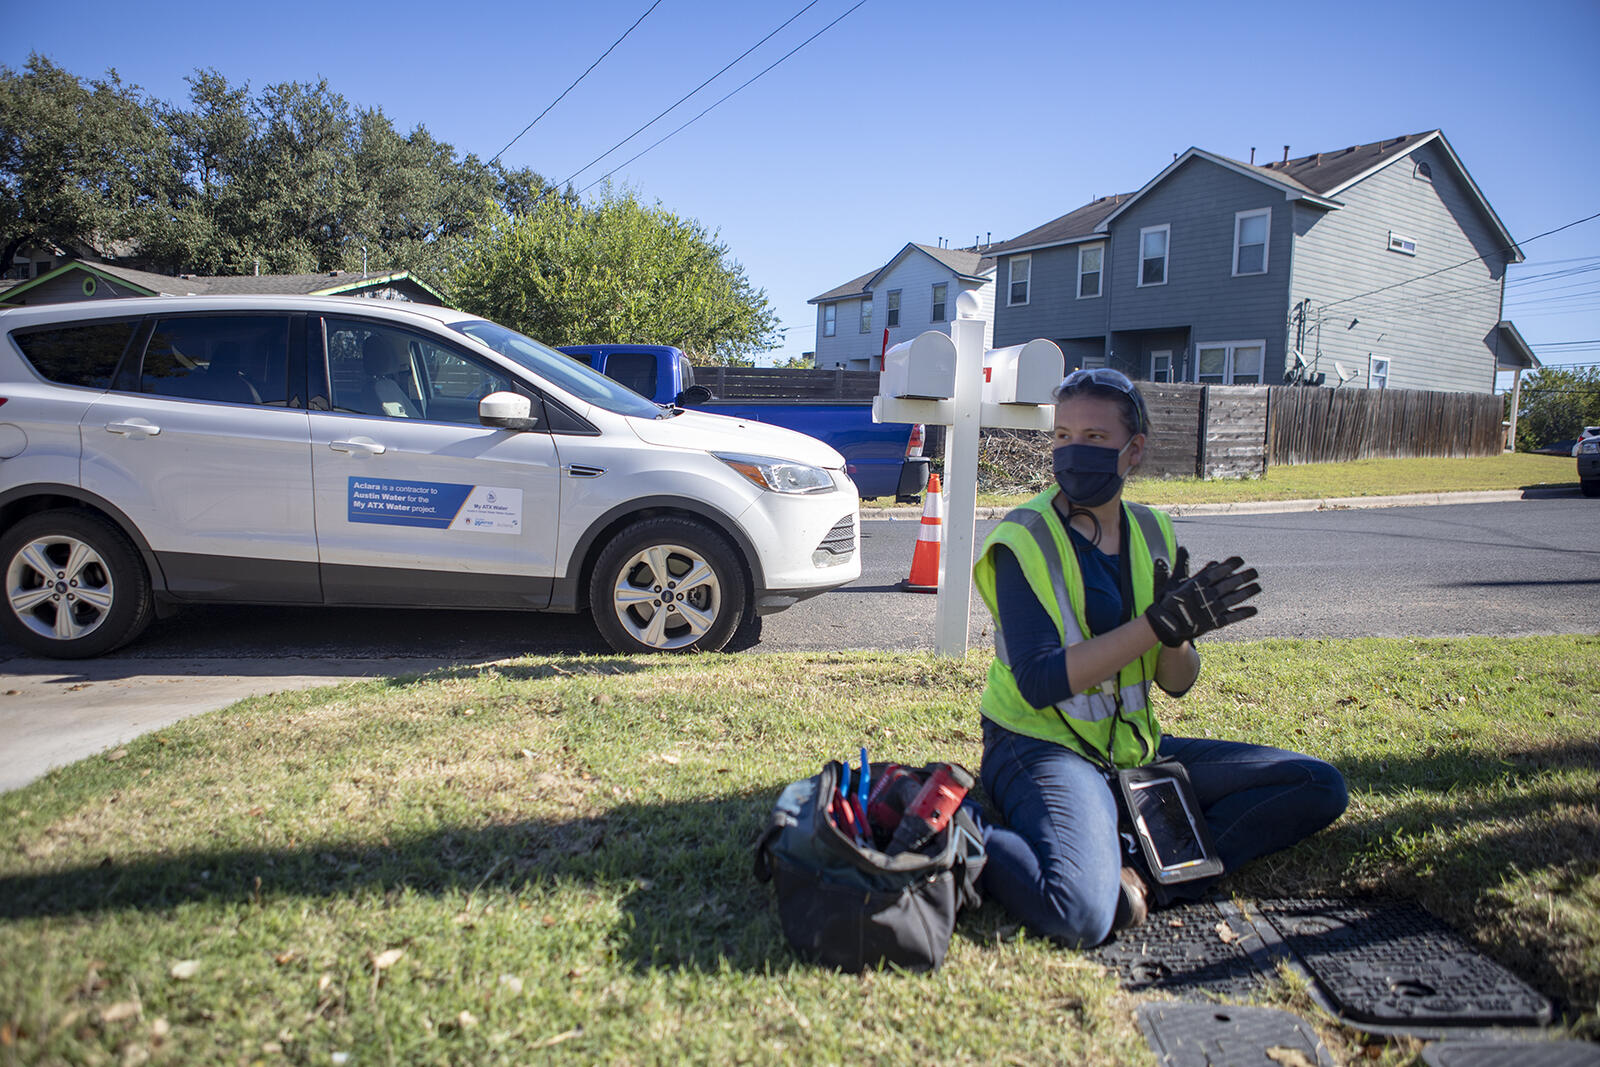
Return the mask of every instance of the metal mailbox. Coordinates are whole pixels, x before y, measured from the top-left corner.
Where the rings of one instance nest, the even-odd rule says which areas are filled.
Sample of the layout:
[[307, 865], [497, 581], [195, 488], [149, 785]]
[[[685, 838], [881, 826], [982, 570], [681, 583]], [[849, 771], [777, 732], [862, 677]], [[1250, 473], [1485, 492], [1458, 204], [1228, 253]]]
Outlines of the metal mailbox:
[[1064, 371], [1064, 357], [1058, 346], [1048, 339], [1034, 339], [1024, 344], [989, 350], [984, 357], [983, 402], [989, 404], [1053, 404], [1052, 391], [1061, 382]]
[[895, 345], [885, 353], [879, 387], [879, 396], [889, 398], [941, 400], [953, 397], [955, 392], [956, 347], [948, 334], [930, 330], [909, 341]]

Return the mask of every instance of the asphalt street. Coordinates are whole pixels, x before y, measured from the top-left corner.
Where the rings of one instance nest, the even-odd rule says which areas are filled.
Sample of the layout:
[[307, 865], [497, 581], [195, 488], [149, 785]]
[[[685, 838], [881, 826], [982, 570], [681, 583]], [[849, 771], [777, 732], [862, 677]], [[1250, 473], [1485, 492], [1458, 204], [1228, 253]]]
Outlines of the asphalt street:
[[[1600, 546], [1593, 537], [1600, 504], [1573, 496], [1486, 504], [1176, 518], [1177, 534], [1197, 562], [1239, 554], [1261, 571], [1259, 616], [1208, 638], [1509, 635], [1600, 632]], [[212, 607], [189, 609], [155, 624], [135, 643], [105, 658], [74, 662], [24, 658], [18, 649], [0, 640], [0, 790], [18, 786], [42, 772], [178, 719], [253, 694], [372, 676], [418, 673], [449, 664], [480, 663], [529, 653], [578, 654], [608, 652], [587, 616], [408, 610]], [[936, 597], [897, 589], [907, 574], [919, 523], [911, 516], [862, 523], [863, 575], [853, 584], [765, 619], [757, 652], [846, 649], [909, 650], [933, 648]], [[988, 614], [974, 594], [969, 629], [973, 649], [991, 646]], [[979, 543], [995, 522], [979, 521], [975, 531]]]

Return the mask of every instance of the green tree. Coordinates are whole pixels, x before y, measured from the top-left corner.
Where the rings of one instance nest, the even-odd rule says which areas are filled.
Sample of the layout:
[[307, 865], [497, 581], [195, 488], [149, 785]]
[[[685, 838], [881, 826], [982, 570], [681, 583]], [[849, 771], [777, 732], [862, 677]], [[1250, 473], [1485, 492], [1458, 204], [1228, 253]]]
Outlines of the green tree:
[[1554, 441], [1578, 437], [1585, 425], [1600, 425], [1600, 367], [1572, 368], [1546, 366], [1524, 377], [1521, 390], [1521, 407], [1518, 415], [1516, 447], [1521, 451], [1530, 451]]
[[35, 53], [21, 72], [0, 66], [0, 263], [8, 267], [17, 250], [27, 244], [53, 244], [74, 253], [142, 239], [166, 212], [165, 193], [171, 184], [170, 144], [139, 87], [124, 84], [113, 69], [102, 79], [86, 83]]
[[751, 365], [753, 353], [773, 347], [778, 339], [777, 320], [764, 291], [752, 287], [741, 265], [729, 259], [729, 248], [697, 221], [683, 219], [658, 204], [644, 205], [633, 193], [608, 189], [591, 205], [568, 196], [549, 196], [534, 209], [514, 215], [495, 205], [486, 208], [463, 246], [461, 258], [446, 277], [450, 294], [459, 307], [496, 320], [550, 344], [635, 342], [675, 345], [701, 364]]

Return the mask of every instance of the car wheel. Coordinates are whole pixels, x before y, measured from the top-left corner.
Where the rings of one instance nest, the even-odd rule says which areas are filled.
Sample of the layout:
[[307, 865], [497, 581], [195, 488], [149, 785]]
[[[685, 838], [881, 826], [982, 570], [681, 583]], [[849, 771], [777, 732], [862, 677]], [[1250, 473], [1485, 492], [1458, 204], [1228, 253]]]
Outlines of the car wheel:
[[151, 586], [143, 562], [127, 537], [109, 521], [87, 512], [59, 510], [26, 517], [0, 537], [0, 564], [3, 568], [5, 603], [0, 609], [0, 629], [29, 652], [57, 658], [82, 658], [100, 655], [134, 638], [148, 623], [152, 614]]
[[1586, 480], [1580, 482], [1580, 488], [1583, 495], [1590, 498], [1600, 497], [1600, 479]]
[[698, 521], [663, 516], [637, 522], [611, 541], [597, 559], [590, 585], [590, 607], [600, 633], [615, 650], [622, 653], [716, 651], [726, 645], [745, 612], [748, 590], [738, 554], [723, 537]]

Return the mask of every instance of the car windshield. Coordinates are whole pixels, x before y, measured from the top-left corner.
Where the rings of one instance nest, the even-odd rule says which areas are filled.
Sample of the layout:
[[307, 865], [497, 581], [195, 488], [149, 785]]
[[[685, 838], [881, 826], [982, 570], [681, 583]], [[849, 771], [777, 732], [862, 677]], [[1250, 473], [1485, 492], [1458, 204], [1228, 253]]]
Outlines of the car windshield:
[[469, 320], [450, 324], [451, 328], [485, 345], [575, 397], [617, 414], [650, 419], [662, 417], [666, 409], [572, 358], [521, 334], [488, 320]]

